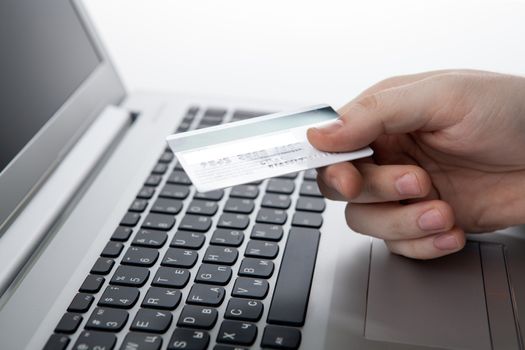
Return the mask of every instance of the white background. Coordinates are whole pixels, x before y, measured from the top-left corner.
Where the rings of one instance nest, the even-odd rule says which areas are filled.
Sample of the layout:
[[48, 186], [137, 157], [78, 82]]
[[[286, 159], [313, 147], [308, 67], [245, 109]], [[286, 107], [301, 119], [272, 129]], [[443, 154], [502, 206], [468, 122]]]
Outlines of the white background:
[[388, 76], [444, 68], [474, 68], [518, 74], [525, 74], [525, 3], [521, 1], [426, 1], [422, 0], [384, 1], [300, 1], [270, 0], [262, 1], [234, 0], [185, 1], [175, 0], [85, 0], [86, 6], [128, 90], [161, 90], [281, 100], [309, 104], [328, 103], [337, 107], [371, 84]]

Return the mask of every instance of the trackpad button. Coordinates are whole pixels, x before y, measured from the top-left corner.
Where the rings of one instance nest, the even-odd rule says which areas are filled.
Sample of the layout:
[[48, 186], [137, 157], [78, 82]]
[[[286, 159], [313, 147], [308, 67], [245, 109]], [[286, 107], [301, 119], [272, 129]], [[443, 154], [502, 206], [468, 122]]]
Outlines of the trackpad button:
[[365, 337], [372, 340], [455, 349], [491, 349], [491, 344], [489, 330], [479, 247], [478, 243], [469, 242], [463, 251], [444, 258], [427, 261], [416, 261], [391, 254], [381, 241], [373, 240], [365, 329]]

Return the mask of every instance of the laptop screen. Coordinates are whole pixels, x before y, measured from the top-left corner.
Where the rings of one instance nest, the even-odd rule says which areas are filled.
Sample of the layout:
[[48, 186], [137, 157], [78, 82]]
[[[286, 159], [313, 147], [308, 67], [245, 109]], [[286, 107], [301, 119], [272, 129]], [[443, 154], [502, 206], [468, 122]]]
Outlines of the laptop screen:
[[69, 97], [94, 70], [101, 61], [79, 19], [71, 2], [60, 0], [35, 1], [31, 0], [5, 0], [0, 3], [0, 68], [2, 77], [0, 81], [0, 167], [0, 174], [24, 147], [39, 131]]

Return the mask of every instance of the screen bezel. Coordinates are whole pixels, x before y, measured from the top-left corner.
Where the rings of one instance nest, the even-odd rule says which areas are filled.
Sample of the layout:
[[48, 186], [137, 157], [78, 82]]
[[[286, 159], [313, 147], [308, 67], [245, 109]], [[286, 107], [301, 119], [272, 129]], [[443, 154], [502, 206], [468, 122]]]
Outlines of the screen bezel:
[[38, 132], [31, 139], [0, 174], [0, 237], [10, 222], [40, 185], [72, 147], [81, 135], [107, 105], [120, 103], [126, 95], [125, 89], [88, 17], [87, 11], [80, 1], [75, 0], [71, 2], [101, 62], [69, 97]]

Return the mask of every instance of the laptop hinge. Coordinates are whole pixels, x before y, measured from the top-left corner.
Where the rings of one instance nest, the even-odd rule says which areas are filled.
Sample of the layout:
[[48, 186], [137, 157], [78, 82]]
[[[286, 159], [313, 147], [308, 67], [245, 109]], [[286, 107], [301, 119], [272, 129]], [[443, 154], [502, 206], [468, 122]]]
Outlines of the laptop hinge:
[[7, 300], [9, 292], [4, 295], [42, 240], [73, 198], [82, 185], [114, 142], [132, 122], [136, 118], [136, 114], [120, 107], [107, 106], [68, 153], [6, 230], [2, 236], [0, 243], [0, 291], [1, 301], [0, 306]]

